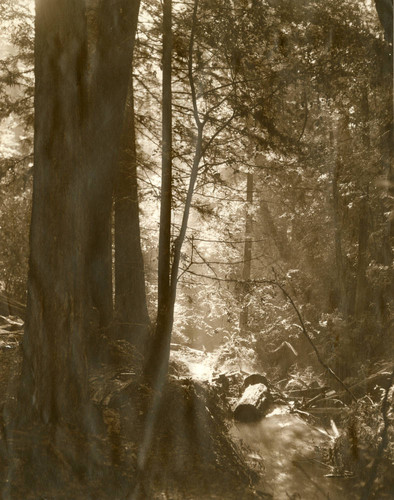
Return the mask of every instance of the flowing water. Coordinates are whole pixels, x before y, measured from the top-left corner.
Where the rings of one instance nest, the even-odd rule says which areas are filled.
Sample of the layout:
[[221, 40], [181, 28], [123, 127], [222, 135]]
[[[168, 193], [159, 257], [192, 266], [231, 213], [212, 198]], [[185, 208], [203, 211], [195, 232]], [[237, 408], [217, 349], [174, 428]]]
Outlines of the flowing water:
[[[353, 492], [353, 483], [351, 478], [330, 476], [332, 470], [325, 462], [325, 454], [334, 440], [333, 430], [312, 425], [304, 420], [298, 415], [290, 412], [287, 407], [278, 407], [258, 422], [245, 424], [233, 423], [232, 434], [235, 440], [241, 440], [246, 446], [250, 459], [258, 463], [262, 470], [262, 479], [258, 489], [271, 495], [276, 500], [352, 500], [356, 498]], [[194, 380], [211, 381], [213, 369], [216, 359], [214, 353], [206, 353], [193, 349], [183, 349], [172, 353], [172, 359], [181, 361], [187, 365]]]
[[350, 500], [354, 497], [352, 493], [352, 480], [348, 478], [334, 477], [328, 477], [331, 471], [324, 461], [323, 453], [332, 438], [327, 431], [309, 424], [297, 415], [278, 408], [257, 423], [247, 424], [235, 423], [232, 432], [234, 437], [241, 440], [250, 450], [250, 458], [261, 462], [264, 480], [260, 489], [272, 495], [275, 500], [318, 500], [322, 499], [339, 500]]

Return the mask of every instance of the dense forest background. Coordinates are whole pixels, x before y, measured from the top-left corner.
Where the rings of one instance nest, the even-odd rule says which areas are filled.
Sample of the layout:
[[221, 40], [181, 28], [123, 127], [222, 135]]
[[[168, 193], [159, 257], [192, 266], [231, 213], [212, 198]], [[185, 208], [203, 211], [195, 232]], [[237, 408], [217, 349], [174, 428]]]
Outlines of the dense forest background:
[[[270, 459], [242, 447], [232, 433], [232, 411], [250, 373], [265, 376], [272, 408], [280, 403], [311, 426], [327, 429], [322, 461], [332, 476], [348, 479], [329, 498], [394, 498], [392, 422], [393, 348], [393, 54], [392, 1], [244, 0], [145, 1], [59, 0], [1, 0], [0, 123], [0, 314], [2, 437], [0, 478], [3, 498], [320, 498], [312, 492], [303, 497], [296, 479], [278, 494], [270, 482]], [[293, 434], [291, 440], [300, 449], [306, 444]], [[301, 427], [304, 434], [313, 435], [312, 427]], [[288, 420], [291, 430], [301, 423]]]

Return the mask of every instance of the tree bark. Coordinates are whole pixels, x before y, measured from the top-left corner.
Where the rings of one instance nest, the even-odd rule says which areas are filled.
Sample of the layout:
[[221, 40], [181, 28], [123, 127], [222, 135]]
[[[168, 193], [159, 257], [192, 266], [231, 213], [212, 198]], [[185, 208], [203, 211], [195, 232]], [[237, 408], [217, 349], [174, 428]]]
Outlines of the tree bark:
[[340, 165], [339, 152], [337, 149], [337, 143], [334, 138], [334, 133], [330, 132], [330, 139], [331, 145], [334, 150], [333, 168], [332, 175], [332, 196], [333, 210], [334, 234], [335, 256], [339, 298], [339, 310], [347, 319], [348, 313], [348, 302], [346, 282], [346, 269], [343, 255], [342, 244], [342, 229], [340, 220], [341, 216], [340, 207], [340, 197], [338, 184], [340, 171]]
[[84, 312], [88, 306], [87, 273], [86, 253], [91, 225], [87, 217], [88, 179], [90, 175], [84, 144], [84, 132], [86, 124], [86, 88], [87, 38], [83, 3], [77, 0], [36, 0], [35, 71], [35, 126], [33, 199], [30, 239], [30, 253], [28, 287], [28, 299], [23, 347], [23, 360], [21, 395], [26, 418], [34, 417], [45, 423], [81, 419], [88, 397], [86, 351], [86, 324]]
[[367, 195], [364, 194], [360, 203], [359, 226], [358, 253], [357, 264], [356, 292], [355, 297], [355, 305], [354, 309], [355, 317], [358, 318], [364, 313], [367, 305], [367, 283], [366, 272], [368, 265], [368, 240], [369, 236], [368, 215], [368, 210]]
[[262, 218], [268, 229], [271, 237], [276, 247], [280, 257], [285, 263], [291, 263], [291, 251], [288, 243], [286, 234], [279, 229], [276, 225], [267, 202], [265, 200], [261, 200], [260, 205], [260, 210]]
[[117, 323], [116, 334], [118, 338], [126, 339], [143, 350], [146, 345], [150, 322], [148, 313], [145, 289], [145, 278], [143, 257], [141, 248], [137, 172], [136, 144], [133, 82], [131, 76], [129, 90], [129, 95], [125, 120], [122, 144], [115, 185], [115, 306]]
[[[389, 106], [391, 112], [389, 122], [384, 125], [381, 135], [382, 137], [381, 142], [382, 160], [387, 187], [387, 199], [392, 200], [394, 196], [394, 171], [393, 167], [394, 145], [394, 119], [392, 118], [394, 114], [393, 104], [391, 101]], [[393, 217], [394, 213], [392, 204], [389, 200], [388, 207], [391, 212], [387, 219], [384, 230], [384, 239], [382, 247], [382, 256], [381, 260], [384, 265], [391, 266], [393, 257], [393, 250], [394, 230]]]
[[97, 48], [93, 63], [92, 77], [88, 75], [88, 38], [84, 3], [77, 0], [37, 0], [36, 13], [35, 75], [36, 81], [34, 174], [27, 309], [21, 396], [30, 410], [44, 423], [55, 422], [62, 419], [79, 421], [84, 416], [79, 410], [88, 402], [86, 341], [93, 307], [99, 311], [101, 326], [108, 325], [112, 315], [111, 215], [114, 165], [117, 160], [130, 72], [130, 64], [138, 15], [139, 2], [100, 2], [97, 17]]
[[167, 0], [163, 2], [163, 69], [162, 92], [162, 173], [161, 196], [160, 226], [159, 243], [158, 272], [158, 304], [156, 338], [166, 336], [166, 334], [170, 305], [171, 286], [170, 281], [171, 255], [171, 214], [172, 192], [172, 87], [171, 83], [172, 67], [172, 4], [171, 0]]
[[[356, 318], [360, 318], [365, 311], [367, 306], [367, 280], [366, 273], [368, 265], [368, 241], [369, 237], [368, 210], [368, 186], [362, 187], [363, 191], [359, 211], [359, 229], [358, 250], [357, 269], [356, 288], [354, 313]], [[364, 123], [363, 124], [362, 140], [366, 151], [366, 156], [370, 158], [370, 139], [369, 116], [368, 89], [364, 88], [361, 105], [361, 110]]]
[[89, 210], [89, 216], [93, 229], [90, 235], [88, 255], [90, 291], [93, 298], [93, 305], [98, 310], [100, 326], [105, 328], [112, 321], [113, 305], [112, 274], [112, 200], [115, 175], [124, 122], [124, 115], [131, 70], [132, 58], [139, 11], [139, 0], [131, 2], [126, 0], [116, 1], [101, 0], [98, 7], [97, 22], [97, 44], [92, 64], [93, 68], [91, 82], [90, 108], [91, 116], [88, 144], [90, 160], [94, 166], [94, 173], [89, 180], [91, 191]]
[[[393, 164], [394, 142], [394, 105], [392, 97], [393, 89], [393, 67], [392, 63], [393, 21], [393, 4], [384, 0], [374, 0], [380, 21], [385, 32], [385, 37], [388, 43], [384, 52], [384, 57], [379, 57], [379, 69], [380, 77], [384, 79], [384, 89], [389, 99], [384, 102], [387, 114], [387, 118], [381, 123], [380, 140], [381, 161], [387, 189], [385, 199], [382, 200], [382, 209], [385, 219], [383, 238], [380, 255], [378, 257], [378, 261], [389, 269], [392, 266], [393, 256], [394, 228], [393, 219], [394, 214], [392, 200], [394, 196], [394, 175]], [[389, 316], [388, 311], [394, 306], [394, 279], [391, 283], [382, 287], [377, 298], [375, 306], [381, 321], [386, 322]]]
[[162, 60], [163, 64], [162, 87], [162, 168], [161, 191], [160, 223], [158, 268], [158, 304], [155, 330], [146, 364], [145, 375], [146, 381], [154, 387], [162, 385], [167, 376], [170, 347], [170, 343], [173, 321], [173, 306], [171, 296], [171, 213], [172, 193], [172, 85], [171, 81], [172, 71], [172, 0], [163, 0], [163, 55]]

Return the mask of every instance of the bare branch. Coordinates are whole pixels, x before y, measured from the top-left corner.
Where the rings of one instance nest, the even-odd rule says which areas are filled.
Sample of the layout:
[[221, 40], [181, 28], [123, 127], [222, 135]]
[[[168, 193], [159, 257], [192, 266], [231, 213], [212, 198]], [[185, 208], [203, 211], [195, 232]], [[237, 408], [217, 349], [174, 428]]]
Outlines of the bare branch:
[[262, 280], [252, 280], [248, 281], [242, 280], [218, 278], [211, 276], [199, 274], [191, 271], [187, 271], [191, 274], [202, 277], [219, 281], [253, 285], [254, 284], [264, 284], [278, 287], [281, 290], [292, 306], [297, 315], [303, 334], [311, 345], [319, 362], [330, 375], [344, 388], [347, 393], [351, 396], [352, 400], [357, 401], [357, 399], [348, 387], [323, 360], [315, 344], [307, 331], [306, 327], [301, 314], [294, 301], [292, 298], [282, 285], [275, 280], [270, 280], [266, 279]]

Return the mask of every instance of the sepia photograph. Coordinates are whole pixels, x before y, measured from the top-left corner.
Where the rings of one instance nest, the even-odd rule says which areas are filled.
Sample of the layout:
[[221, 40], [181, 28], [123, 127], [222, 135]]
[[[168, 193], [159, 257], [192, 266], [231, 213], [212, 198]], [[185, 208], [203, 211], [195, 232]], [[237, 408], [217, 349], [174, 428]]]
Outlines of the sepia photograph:
[[394, 233], [393, 0], [0, 0], [0, 500], [394, 500]]

